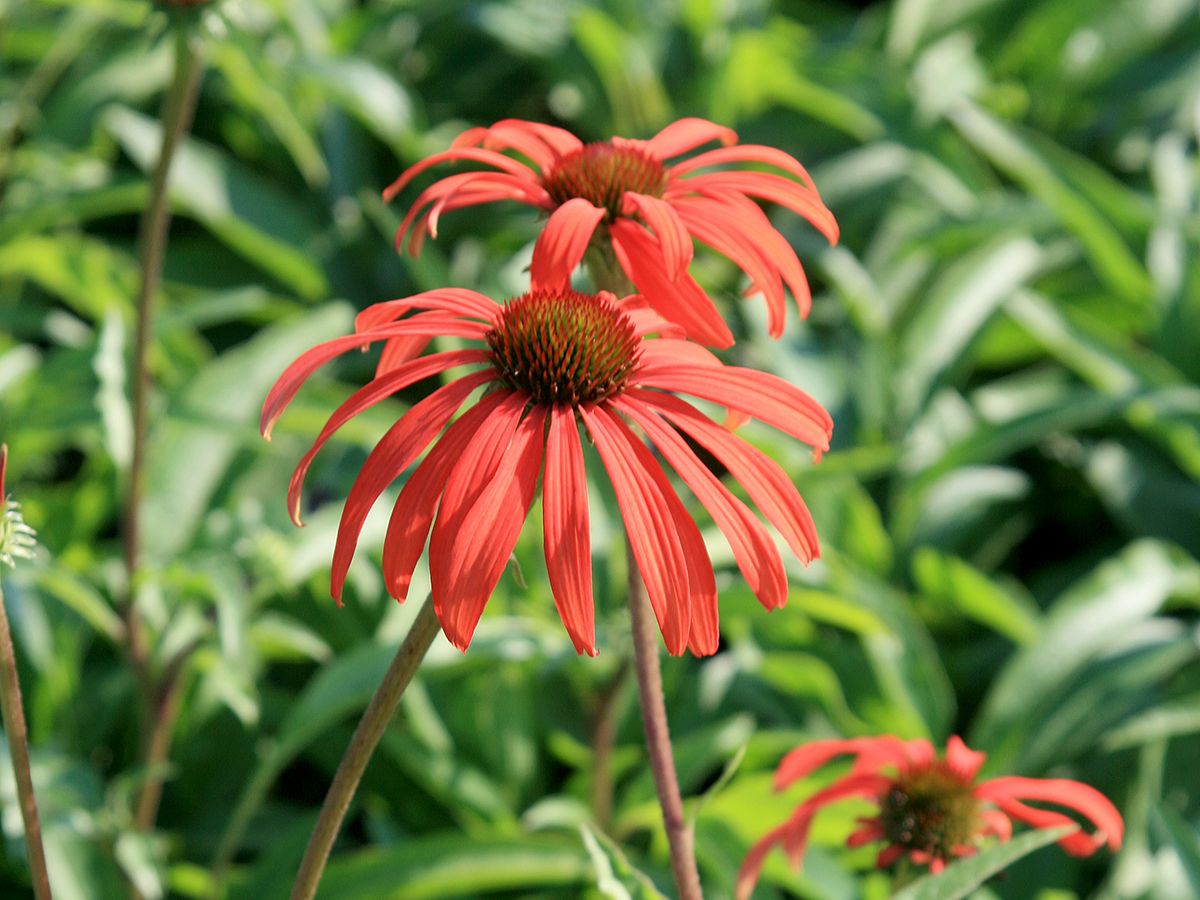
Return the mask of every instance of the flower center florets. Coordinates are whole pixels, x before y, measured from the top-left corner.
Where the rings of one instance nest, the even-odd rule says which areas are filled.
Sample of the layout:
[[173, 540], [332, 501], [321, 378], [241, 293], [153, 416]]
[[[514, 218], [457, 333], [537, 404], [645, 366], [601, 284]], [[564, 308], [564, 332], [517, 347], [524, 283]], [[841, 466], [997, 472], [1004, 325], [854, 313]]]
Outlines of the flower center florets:
[[504, 383], [529, 395], [534, 402], [542, 405], [595, 403], [622, 392], [638, 361], [640, 343], [630, 319], [609, 296], [597, 296], [567, 290], [530, 292], [507, 302], [495, 325], [486, 335], [493, 362]]
[[545, 189], [558, 204], [577, 197], [584, 198], [596, 206], [607, 209], [610, 220], [621, 215], [622, 196], [626, 190], [659, 198], [666, 190], [668, 176], [661, 163], [634, 146], [616, 146], [608, 141], [589, 144], [561, 158], [545, 177]]
[[934, 858], [947, 860], [953, 858], [955, 848], [970, 846], [981, 825], [979, 803], [973, 796], [971, 784], [939, 764], [929, 768], [901, 774], [884, 797], [881, 807], [880, 822], [888, 843], [905, 848], [906, 852], [924, 852]]

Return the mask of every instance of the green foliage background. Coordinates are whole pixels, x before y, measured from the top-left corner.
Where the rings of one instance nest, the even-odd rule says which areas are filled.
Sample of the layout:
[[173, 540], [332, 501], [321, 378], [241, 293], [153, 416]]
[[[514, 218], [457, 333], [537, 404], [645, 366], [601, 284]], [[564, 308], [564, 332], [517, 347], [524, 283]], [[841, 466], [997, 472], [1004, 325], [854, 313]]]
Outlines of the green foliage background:
[[[406, 400], [357, 419], [321, 455], [310, 479], [308, 529], [292, 529], [283, 503], [288, 474], [332, 407], [370, 373], [370, 358], [348, 359], [308, 385], [266, 445], [255, 425], [268, 384], [301, 349], [348, 328], [355, 308], [422, 289], [458, 284], [499, 296], [520, 293], [537, 220], [527, 209], [501, 205], [449, 215], [418, 261], [400, 260], [390, 242], [402, 208], [378, 193], [408, 163], [443, 148], [460, 129], [507, 116], [557, 121], [584, 137], [646, 136], [679, 115], [709, 116], [804, 160], [844, 229], [835, 249], [786, 211], [772, 216], [803, 258], [817, 293], [812, 316], [767, 341], [760, 300], [741, 301], [736, 271], [711, 254], [698, 258], [699, 276], [735, 324], [734, 358], [805, 387], [835, 414], [835, 450], [814, 467], [799, 447], [754, 424], [744, 433], [786, 465], [814, 509], [824, 558], [795, 576], [787, 609], [767, 616], [739, 580], [726, 545], [705, 520], [722, 591], [722, 653], [666, 662], [669, 713], [709, 894], [726, 897], [744, 850], [818, 782], [775, 797], [769, 775], [784, 751], [807, 739], [839, 735], [962, 736], [991, 755], [985, 773], [1077, 777], [1105, 790], [1128, 819], [1121, 854], [1074, 861], [1052, 846], [1026, 858], [978, 896], [1180, 898], [1200, 895], [1200, 430], [1200, 6], [1193, 0], [898, 0], [890, 3], [582, 0], [220, 0], [201, 13], [209, 61], [194, 128], [171, 179], [173, 224], [156, 339], [143, 595], [155, 667], [182, 662], [183, 692], [161, 815], [150, 835], [131, 825], [144, 729], [122, 643], [119, 521], [130, 456], [129, 360], [137, 276], [134, 240], [158, 139], [158, 102], [170, 75], [169, 14], [142, 0], [0, 0], [0, 436], [10, 447], [9, 485], [45, 547], [38, 561], [3, 577], [15, 630], [57, 897], [147, 896], [283, 897], [342, 747], [414, 611], [386, 600], [377, 570], [383, 519], [371, 519], [342, 610], [327, 597], [327, 568], [340, 505], [359, 464]], [[627, 664], [619, 532], [609, 500], [597, 494], [595, 549], [601, 657], [577, 659], [552, 609], [534, 515], [518, 548], [521, 576], [505, 576], [467, 655], [438, 641], [373, 764], [327, 875], [323, 897], [648, 896], [671, 882]], [[820, 817], [802, 875], [772, 858], [757, 897], [881, 898], [890, 888], [867, 852], [840, 849], [860, 810], [849, 804]], [[6, 758], [0, 894], [20, 897], [28, 880]], [[594, 776], [610, 729], [609, 786]]]

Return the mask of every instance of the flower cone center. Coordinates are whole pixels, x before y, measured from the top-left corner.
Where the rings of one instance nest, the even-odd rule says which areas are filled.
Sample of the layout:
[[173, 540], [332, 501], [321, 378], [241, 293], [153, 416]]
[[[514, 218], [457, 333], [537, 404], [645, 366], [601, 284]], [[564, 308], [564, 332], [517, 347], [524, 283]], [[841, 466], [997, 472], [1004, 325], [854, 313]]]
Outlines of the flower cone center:
[[955, 848], [971, 844], [980, 826], [979, 802], [972, 796], [971, 785], [939, 764], [930, 768], [900, 775], [884, 798], [881, 809], [880, 822], [889, 843], [904, 848], [906, 852], [917, 851], [928, 853], [934, 858], [951, 859]]
[[609, 296], [598, 296], [568, 291], [542, 291], [525, 294], [508, 302], [486, 338], [495, 366], [505, 384], [528, 395], [540, 405], [574, 405], [599, 402], [622, 391], [638, 361], [640, 341], [630, 320]]
[[607, 209], [609, 221], [621, 215], [622, 196], [627, 190], [660, 198], [666, 189], [668, 177], [662, 164], [634, 146], [615, 146], [609, 142], [591, 143], [560, 159], [545, 177], [545, 187], [552, 198], [560, 204], [574, 198], [583, 198], [598, 207]]

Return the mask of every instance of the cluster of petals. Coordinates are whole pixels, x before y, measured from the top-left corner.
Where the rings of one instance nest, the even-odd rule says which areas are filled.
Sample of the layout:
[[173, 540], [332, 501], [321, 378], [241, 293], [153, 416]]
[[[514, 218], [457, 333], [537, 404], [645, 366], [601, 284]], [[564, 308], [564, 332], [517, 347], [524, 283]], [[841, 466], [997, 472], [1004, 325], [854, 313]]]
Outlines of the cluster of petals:
[[[510, 119], [462, 133], [447, 151], [435, 154], [408, 168], [383, 194], [389, 201], [426, 170], [442, 163], [468, 162], [489, 168], [446, 176], [425, 189], [411, 205], [396, 235], [397, 248], [408, 238], [409, 252], [417, 254], [426, 233], [436, 238], [439, 218], [443, 212], [509, 199], [543, 210], [550, 216], [535, 244], [531, 269], [532, 288], [564, 287], [592, 244], [608, 248], [639, 294], [663, 317], [684, 327], [689, 338], [718, 349], [733, 344], [731, 333], [712, 302], [688, 271], [693, 254], [693, 238], [732, 260], [751, 281], [747, 294], [762, 292], [767, 302], [769, 333], [779, 338], [785, 324], [785, 285], [805, 316], [812, 300], [804, 271], [791, 245], [770, 222], [756, 201], [776, 202], [801, 215], [835, 244], [839, 228], [804, 167], [790, 155], [772, 147], [739, 144], [733, 130], [699, 118], [684, 118], [668, 126], [647, 141], [615, 137], [604, 143], [586, 145], [568, 131], [544, 124]], [[714, 141], [723, 145], [668, 165], [668, 161]], [[769, 167], [771, 171], [728, 168], [745, 162]], [[594, 156], [599, 176], [586, 171]]]
[[803, 392], [775, 376], [723, 364], [635, 296], [619, 301], [609, 293], [589, 298], [614, 307], [636, 342], [636, 360], [619, 390], [593, 403], [541, 403], [505, 379], [488, 347], [472, 347], [418, 356], [409, 351], [438, 335], [486, 342], [506, 307], [479, 293], [447, 288], [370, 306], [357, 317], [355, 333], [320, 344], [301, 355], [279, 378], [264, 403], [261, 427], [265, 435], [311, 373], [339, 355], [377, 342], [407, 348], [382, 361], [373, 380], [355, 392], [332, 415], [294, 471], [289, 492], [291, 516], [299, 523], [301, 485], [317, 451], [352, 417], [397, 392], [454, 370], [461, 370], [410, 408], [374, 446], [350, 490], [339, 525], [332, 565], [331, 593], [338, 602], [365, 518], [382, 492], [411, 466], [388, 524], [383, 553], [383, 576], [391, 596], [403, 601], [427, 539], [432, 598], [445, 634], [455, 646], [465, 649], [517, 540], [541, 479], [545, 556], [554, 602], [578, 653], [595, 654], [589, 520], [581, 425], [598, 452], [613, 488], [634, 554], [669, 653], [712, 654], [719, 641], [715, 577], [699, 531], [640, 431], [705, 507], [727, 538], [744, 577], [767, 609], [786, 601], [787, 581], [778, 549], [760, 519], [704, 465], [689, 446], [685, 435], [721, 462], [797, 557], [807, 563], [819, 552], [813, 522], [795, 486], [774, 461], [677, 395], [686, 394], [767, 424], [811, 445], [815, 456], [827, 449], [833, 423], [823, 408]]
[[[736, 895], [741, 900], [750, 897], [768, 852], [780, 845], [795, 868], [799, 868], [807, 847], [809, 832], [815, 815], [828, 805], [851, 798], [863, 798], [884, 805], [890, 795], [930, 771], [958, 786], [977, 806], [971, 840], [950, 848], [949, 857], [970, 856], [977, 851], [976, 842], [991, 836], [1007, 842], [1013, 832], [1012, 819], [1044, 830], [1078, 824], [1074, 819], [1061, 812], [1030, 806], [1028, 801], [1053, 804], [1071, 810], [1091, 822], [1097, 829], [1091, 833], [1078, 829], [1056, 841], [1068, 854], [1087, 857], [1106, 844], [1113, 850], [1119, 849], [1125, 825], [1118, 811], [1102, 793], [1083, 783], [1066, 779], [1044, 779], [1010, 776], [975, 783], [986, 754], [969, 749], [961, 739], [952, 735], [941, 760], [929, 741], [885, 737], [819, 740], [800, 747], [784, 757], [775, 775], [775, 790], [782, 790], [836, 758], [849, 755], [855, 757], [850, 771], [800, 804], [786, 822], [771, 831], [751, 848], [738, 873]], [[877, 857], [877, 866], [884, 869], [903, 857], [936, 873], [942, 871], [952, 859], [890, 841], [882, 816], [860, 819], [860, 827], [847, 839], [848, 847], [888, 841]]]

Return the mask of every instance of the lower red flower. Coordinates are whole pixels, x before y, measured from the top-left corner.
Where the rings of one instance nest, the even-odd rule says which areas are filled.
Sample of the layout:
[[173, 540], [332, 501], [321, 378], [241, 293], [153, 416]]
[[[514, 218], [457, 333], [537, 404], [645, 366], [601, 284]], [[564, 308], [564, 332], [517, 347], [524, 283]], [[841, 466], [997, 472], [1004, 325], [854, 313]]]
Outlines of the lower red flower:
[[[760, 520], [696, 456], [685, 436], [717, 458], [804, 563], [817, 556], [817, 537], [810, 516], [794, 485], [776, 463], [675, 395], [686, 393], [771, 425], [823, 452], [833, 427], [826, 410], [791, 384], [765, 373], [724, 365], [701, 347], [678, 338], [681, 329], [659, 317], [638, 297], [593, 296], [564, 290], [530, 292], [503, 305], [470, 290], [445, 289], [371, 306], [359, 315], [355, 334], [320, 344], [297, 359], [276, 382], [263, 405], [262, 429], [265, 435], [312, 371], [340, 354], [378, 341], [386, 344], [376, 377], [335, 411], [295, 471], [288, 496], [292, 515], [299, 524], [301, 484], [316, 452], [350, 418], [398, 391], [457, 367], [473, 369], [425, 396], [394, 424], [370, 453], [351, 490], [342, 515], [333, 560], [330, 591], [338, 600], [367, 513], [383, 491], [433, 444], [400, 491], [385, 538], [383, 565], [388, 591], [403, 600], [428, 537], [433, 601], [447, 638], [465, 650], [516, 541], [541, 479], [546, 563], [555, 604], [577, 650], [595, 655], [588, 505], [580, 425], [593, 443], [612, 485], [633, 553], [670, 653], [712, 654], [719, 640], [715, 580], [702, 537], [653, 454], [630, 426], [639, 429], [701, 502], [727, 538], [746, 581], [768, 609], [784, 605], [787, 581], [778, 551]], [[430, 338], [441, 335], [477, 341], [483, 346], [417, 357]], [[480, 389], [484, 394], [457, 420], [454, 414]]]
[[1113, 804], [1093, 787], [1072, 780], [1001, 777], [977, 784], [976, 777], [986, 754], [970, 750], [957, 735], [949, 739], [943, 759], [928, 741], [885, 737], [824, 740], [805, 745], [785, 756], [775, 775], [775, 788], [780, 791], [838, 756], [850, 755], [856, 757], [850, 772], [799, 805], [789, 820], [769, 833], [751, 848], [737, 876], [737, 897], [742, 900], [751, 894], [766, 856], [775, 845], [781, 845], [796, 868], [801, 864], [813, 818], [822, 808], [841, 800], [856, 796], [877, 802], [880, 810], [876, 816], [859, 820], [860, 828], [847, 838], [847, 847], [883, 842], [876, 864], [885, 868], [903, 857], [938, 873], [953, 859], [974, 854], [980, 842], [991, 835], [1007, 842], [1012, 832], [1012, 818], [1041, 829], [1077, 824], [1071, 817], [1059, 812], [1032, 807], [1024, 801], [1046, 802], [1070, 809], [1095, 824], [1096, 832], [1076, 831], [1057, 841], [1068, 854], [1087, 857], [1104, 845], [1118, 850], [1123, 836], [1123, 820]]

